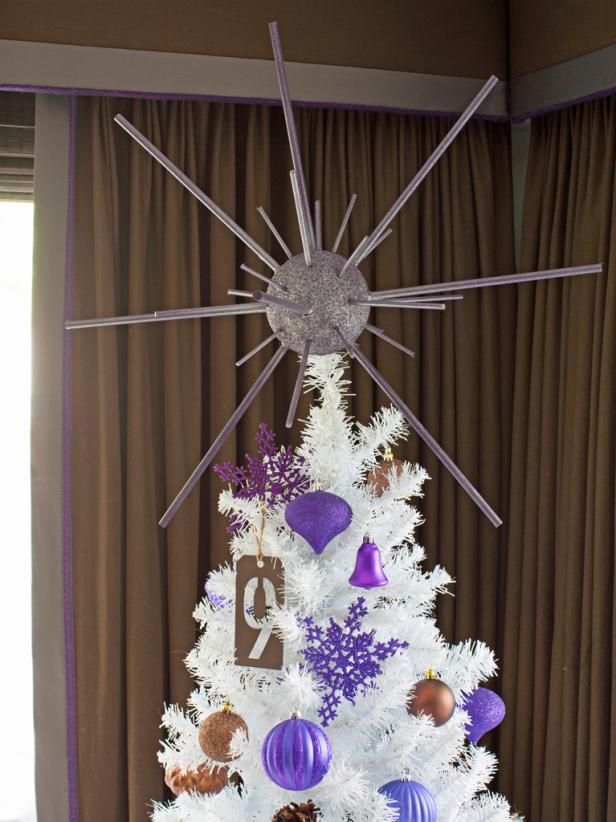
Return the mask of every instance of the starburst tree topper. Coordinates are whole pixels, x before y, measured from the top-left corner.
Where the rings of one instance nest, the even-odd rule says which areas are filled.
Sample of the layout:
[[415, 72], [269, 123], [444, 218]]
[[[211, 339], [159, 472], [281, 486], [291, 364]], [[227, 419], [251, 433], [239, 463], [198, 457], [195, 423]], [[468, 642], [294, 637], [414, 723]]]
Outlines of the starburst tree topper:
[[258, 209], [288, 259], [281, 265], [143, 134], [122, 115], [116, 115], [115, 121], [201, 203], [233, 232], [274, 274], [270, 277], [243, 264], [240, 268], [263, 283], [265, 290], [250, 291], [228, 290], [229, 295], [251, 300], [247, 303], [156, 311], [148, 314], [71, 321], [66, 323], [66, 329], [111, 326], [164, 321], [264, 313], [273, 332], [235, 364], [240, 365], [272, 341], [279, 340], [280, 346], [185, 483], [160, 520], [161, 526], [166, 527], [209, 466], [220, 448], [289, 349], [302, 356], [287, 418], [287, 428], [293, 423], [309, 357], [346, 351], [357, 360], [403, 415], [414, 430], [495, 526], [503, 521], [356, 344], [364, 329], [409, 354], [413, 353], [368, 322], [371, 309], [378, 307], [420, 310], [445, 310], [447, 300], [462, 300], [464, 290], [514, 283], [573, 276], [599, 272], [603, 267], [599, 264], [429, 284], [371, 292], [358, 266], [393, 232], [390, 226], [402, 208], [497, 84], [496, 76], [490, 77], [373, 230], [364, 237], [347, 259], [337, 252], [357, 197], [352, 196], [331, 250], [324, 250], [320, 202], [315, 202], [313, 214], [309, 201], [277, 24], [271, 22], [269, 29], [292, 161], [290, 179], [301, 237], [302, 252], [293, 255], [264, 209]]

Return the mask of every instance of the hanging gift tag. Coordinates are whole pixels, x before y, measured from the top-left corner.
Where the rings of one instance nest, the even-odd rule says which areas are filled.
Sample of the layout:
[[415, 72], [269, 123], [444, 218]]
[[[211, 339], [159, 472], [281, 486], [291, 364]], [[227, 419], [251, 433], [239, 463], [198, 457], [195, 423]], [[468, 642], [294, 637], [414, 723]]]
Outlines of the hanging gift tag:
[[284, 604], [284, 569], [279, 559], [266, 556], [243, 556], [236, 564], [235, 635], [236, 665], [275, 669], [281, 669], [283, 665], [283, 642], [273, 631], [267, 619], [268, 608]]

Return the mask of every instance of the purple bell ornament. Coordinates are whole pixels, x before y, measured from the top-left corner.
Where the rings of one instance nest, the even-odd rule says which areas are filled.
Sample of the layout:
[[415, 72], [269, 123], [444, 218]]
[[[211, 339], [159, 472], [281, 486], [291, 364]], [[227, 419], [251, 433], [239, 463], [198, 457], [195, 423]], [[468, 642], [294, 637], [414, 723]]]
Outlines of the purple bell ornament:
[[380, 551], [377, 545], [365, 540], [358, 550], [356, 560], [355, 568], [352, 575], [349, 579], [349, 583], [354, 586], [368, 589], [388, 585], [388, 579], [383, 570]]

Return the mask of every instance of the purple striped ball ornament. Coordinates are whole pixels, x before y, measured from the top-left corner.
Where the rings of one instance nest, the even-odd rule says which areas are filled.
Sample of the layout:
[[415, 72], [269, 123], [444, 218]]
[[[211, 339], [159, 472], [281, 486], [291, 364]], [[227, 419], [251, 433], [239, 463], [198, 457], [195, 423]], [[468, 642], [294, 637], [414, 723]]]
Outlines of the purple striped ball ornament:
[[381, 787], [378, 792], [390, 799], [388, 806], [398, 811], [397, 822], [437, 822], [437, 808], [432, 794], [420, 783], [409, 780], [395, 780]]
[[309, 789], [320, 783], [328, 770], [332, 759], [332, 749], [328, 736], [317, 724], [295, 716], [276, 725], [268, 734], [262, 746], [262, 765], [268, 777], [281, 788], [292, 791], [301, 791]]

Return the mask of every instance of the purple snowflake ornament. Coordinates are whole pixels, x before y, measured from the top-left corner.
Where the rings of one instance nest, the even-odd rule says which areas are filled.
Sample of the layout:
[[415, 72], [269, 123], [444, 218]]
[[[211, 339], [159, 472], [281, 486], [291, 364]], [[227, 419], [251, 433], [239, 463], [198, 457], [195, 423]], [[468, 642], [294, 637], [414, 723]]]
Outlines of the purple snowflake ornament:
[[321, 723], [325, 728], [337, 715], [337, 708], [343, 697], [354, 705], [357, 694], [376, 686], [376, 679], [382, 672], [381, 663], [402, 649], [408, 648], [408, 643], [393, 638], [386, 642], [375, 642], [376, 631], [361, 632], [362, 619], [369, 613], [364, 598], [360, 597], [348, 607], [348, 615], [341, 626], [331, 617], [326, 628], [316, 625], [312, 617], [304, 618], [305, 636], [309, 645], [301, 651], [306, 663], [306, 667], [314, 673], [319, 683], [322, 694], [322, 706], [317, 712], [321, 719]]
[[[230, 462], [215, 465], [214, 470], [224, 481], [236, 486], [233, 497], [246, 500], [258, 498], [262, 500], [268, 510], [275, 510], [280, 504], [289, 502], [309, 488], [310, 480], [304, 469], [304, 460], [296, 454], [291, 445], [277, 448], [275, 435], [265, 423], [260, 423], [255, 437], [258, 448], [257, 456], [245, 454], [245, 466], [237, 466]], [[234, 512], [227, 527], [227, 532], [233, 532], [242, 528], [246, 523], [241, 514]]]

